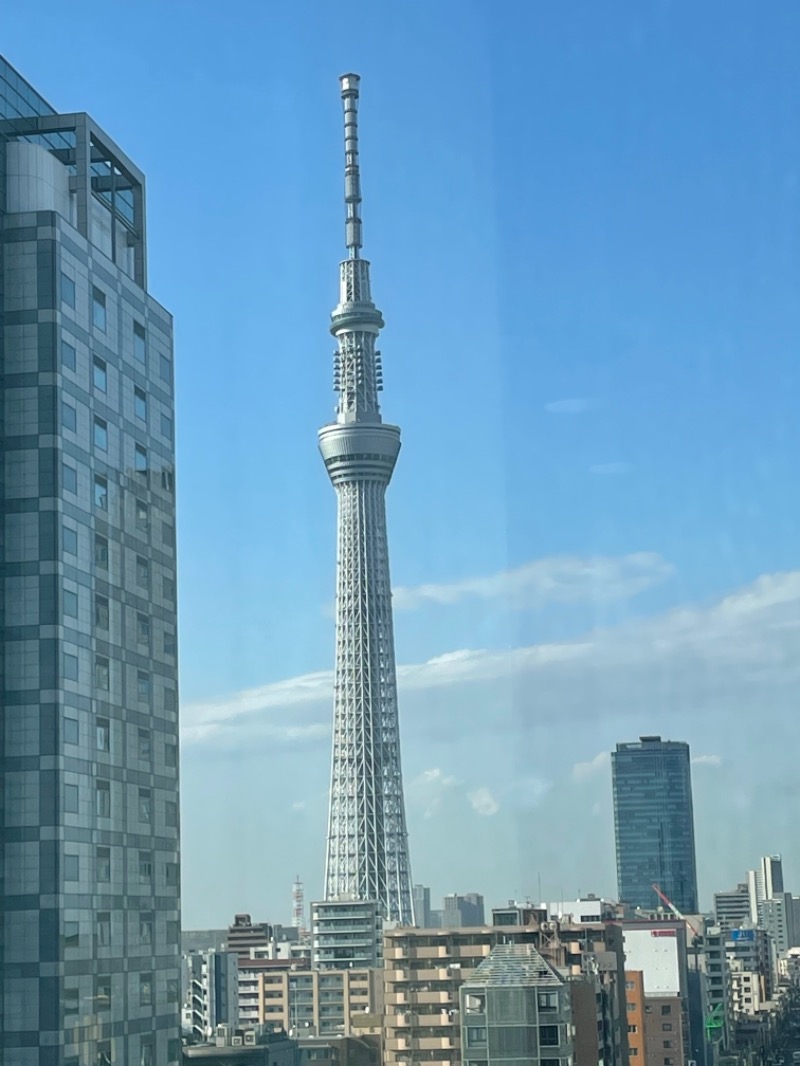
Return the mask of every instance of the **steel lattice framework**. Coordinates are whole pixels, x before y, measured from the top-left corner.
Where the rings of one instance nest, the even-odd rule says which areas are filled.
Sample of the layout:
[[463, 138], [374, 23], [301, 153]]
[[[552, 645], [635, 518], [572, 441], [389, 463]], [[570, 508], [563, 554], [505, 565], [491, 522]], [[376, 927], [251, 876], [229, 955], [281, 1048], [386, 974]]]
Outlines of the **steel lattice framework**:
[[400, 428], [382, 423], [377, 397], [382, 388], [382, 369], [376, 341], [384, 320], [371, 299], [369, 263], [361, 257], [360, 185], [357, 131], [358, 75], [341, 78], [345, 133], [346, 260], [340, 265], [340, 300], [331, 317], [331, 331], [339, 343], [334, 358], [334, 386], [339, 398], [335, 421], [319, 431], [320, 450], [338, 498], [338, 525], [334, 713], [332, 767], [326, 865], [326, 899], [378, 900], [387, 919], [408, 925], [414, 921], [401, 767], [390, 575], [386, 528], [385, 495], [400, 448]]

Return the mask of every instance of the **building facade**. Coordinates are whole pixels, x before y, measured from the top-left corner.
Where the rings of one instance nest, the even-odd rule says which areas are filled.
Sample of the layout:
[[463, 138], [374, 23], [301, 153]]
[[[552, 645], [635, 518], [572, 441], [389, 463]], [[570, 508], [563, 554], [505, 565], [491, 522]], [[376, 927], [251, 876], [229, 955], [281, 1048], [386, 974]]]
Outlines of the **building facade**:
[[461, 1063], [465, 1066], [505, 1066], [516, 1062], [530, 1066], [572, 1066], [574, 1052], [572, 998], [568, 982], [530, 945], [504, 945], [495, 947], [460, 988]]
[[649, 911], [657, 902], [654, 883], [683, 914], [697, 914], [697, 883], [689, 747], [683, 742], [663, 741], [659, 736], [646, 736], [633, 743], [619, 743], [612, 755], [612, 772], [619, 901]]
[[622, 925], [626, 966], [626, 1007], [629, 1018], [634, 1016], [639, 1020], [628, 1023], [639, 1026], [639, 1031], [628, 1035], [632, 1046], [642, 1050], [647, 1066], [683, 1066], [686, 1050], [691, 1047], [686, 936], [685, 923], [675, 920], [626, 922]]
[[383, 969], [352, 969], [323, 971], [279, 970], [263, 971], [259, 976], [259, 1022], [280, 1026], [295, 1037], [324, 1037], [353, 1035], [365, 1016], [381, 1016], [383, 1007]]
[[382, 966], [383, 954], [383, 919], [379, 903], [374, 901], [338, 900], [312, 903], [311, 910], [312, 944], [312, 965], [314, 969], [371, 969]]
[[178, 1063], [180, 998], [177, 662], [172, 317], [147, 293], [144, 176], [87, 114], [58, 114], [5, 61], [0, 60], [0, 251], [2, 255], [2, 550], [2, 758], [0, 996], [3, 1007], [0, 1058], [17, 1066], [65, 1066], [113, 1061], [142, 1066]]
[[238, 1025], [239, 1006], [238, 1001], [238, 958], [235, 954], [209, 949], [184, 955], [182, 961], [182, 1014], [181, 1021], [183, 1034], [200, 1043], [208, 1039], [219, 1025]]

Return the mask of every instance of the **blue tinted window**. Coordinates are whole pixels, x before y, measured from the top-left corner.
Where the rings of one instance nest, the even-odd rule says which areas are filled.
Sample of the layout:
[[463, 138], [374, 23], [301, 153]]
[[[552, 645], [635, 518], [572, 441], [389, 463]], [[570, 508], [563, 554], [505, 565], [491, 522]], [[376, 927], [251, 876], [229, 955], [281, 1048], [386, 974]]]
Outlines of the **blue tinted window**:
[[65, 717], [63, 727], [63, 738], [65, 743], [76, 745], [79, 743], [79, 723], [77, 719]]
[[95, 358], [93, 362], [93, 381], [95, 388], [103, 392], [107, 392], [107, 367], [105, 362], [99, 358]]
[[63, 526], [63, 549], [65, 553], [77, 555], [78, 547], [78, 538], [76, 530], [67, 526]]
[[63, 303], [74, 309], [76, 305], [76, 290], [75, 283], [72, 278], [62, 272], [61, 277], [61, 298]]
[[144, 363], [146, 362], [146, 335], [145, 328], [136, 321], [134, 324], [134, 355], [137, 361]]
[[77, 413], [75, 407], [65, 401], [62, 404], [62, 422], [63, 428], [74, 432], [77, 427]]
[[62, 480], [64, 490], [73, 493], [77, 492], [77, 470], [66, 463], [62, 463]]
[[135, 416], [142, 421], [146, 421], [147, 417], [147, 397], [143, 390], [135, 387], [134, 394], [134, 408]]
[[104, 293], [97, 288], [93, 288], [92, 299], [92, 315], [93, 325], [98, 329], [102, 331], [106, 330], [107, 321], [106, 310], [106, 298]]
[[61, 359], [64, 366], [73, 371], [76, 369], [76, 350], [72, 344], [62, 339], [61, 346]]

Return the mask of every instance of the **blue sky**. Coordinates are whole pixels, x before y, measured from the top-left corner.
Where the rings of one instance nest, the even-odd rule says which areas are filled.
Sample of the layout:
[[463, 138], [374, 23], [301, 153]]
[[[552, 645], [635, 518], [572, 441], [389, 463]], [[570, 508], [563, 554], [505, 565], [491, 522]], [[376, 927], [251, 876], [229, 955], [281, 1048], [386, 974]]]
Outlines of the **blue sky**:
[[797, 492], [800, 182], [800, 11], [794, 4], [743, 2], [497, 3], [446, 0], [358, 6], [349, 25], [342, 6], [313, 0], [292, 5], [141, 0], [136, 6], [39, 1], [4, 12], [4, 54], [60, 110], [89, 110], [148, 175], [150, 291], [176, 314], [183, 757], [184, 916], [187, 926], [222, 925], [236, 909], [276, 920], [289, 917], [291, 878], [301, 872], [310, 898], [321, 890], [328, 763], [335, 501], [316, 450], [315, 431], [333, 412], [329, 321], [342, 246], [340, 72], [361, 73], [365, 238], [377, 303], [386, 315], [384, 416], [402, 426], [404, 447], [388, 500], [409, 814], [414, 877], [443, 891], [483, 891], [492, 902], [537, 892], [615, 891], [607, 751], [617, 741], [656, 731], [693, 745], [702, 898], [733, 883], [760, 853], [784, 851], [789, 875], [800, 866], [793, 835], [800, 605]]

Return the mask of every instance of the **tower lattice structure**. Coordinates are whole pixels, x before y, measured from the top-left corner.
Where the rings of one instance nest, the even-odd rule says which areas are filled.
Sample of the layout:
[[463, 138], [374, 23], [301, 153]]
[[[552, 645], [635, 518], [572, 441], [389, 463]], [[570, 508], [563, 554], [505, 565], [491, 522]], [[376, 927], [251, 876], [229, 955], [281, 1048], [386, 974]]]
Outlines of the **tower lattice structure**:
[[382, 385], [381, 358], [375, 346], [384, 320], [371, 298], [369, 262], [361, 258], [362, 232], [357, 118], [359, 76], [351, 74], [341, 77], [345, 141], [346, 258], [340, 265], [340, 297], [331, 317], [331, 332], [338, 342], [334, 358], [334, 387], [339, 397], [335, 421], [319, 430], [319, 446], [338, 500], [335, 679], [332, 765], [325, 882], [325, 900], [348, 899], [377, 900], [386, 919], [410, 926], [414, 919], [401, 764], [395, 655], [385, 504], [385, 495], [400, 449], [400, 429], [382, 422], [378, 398]]

